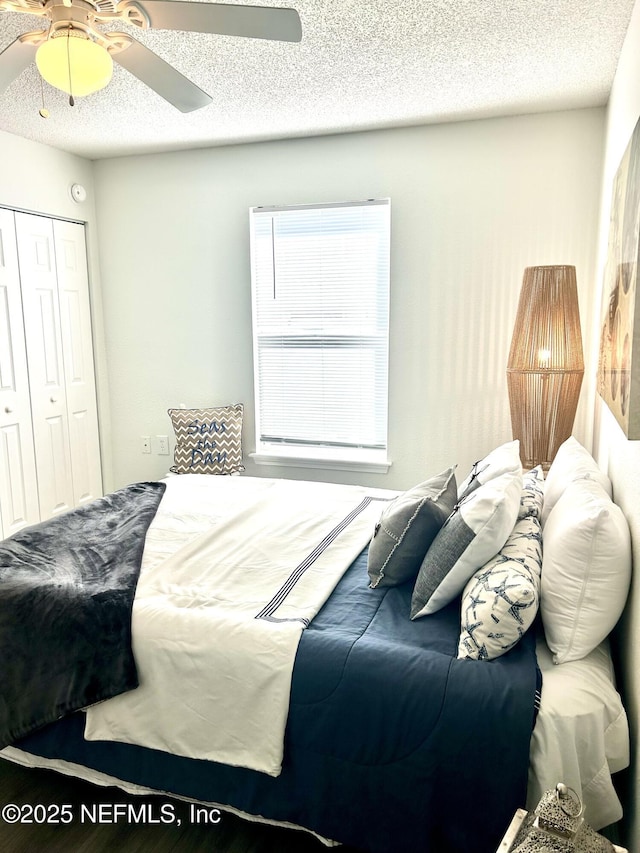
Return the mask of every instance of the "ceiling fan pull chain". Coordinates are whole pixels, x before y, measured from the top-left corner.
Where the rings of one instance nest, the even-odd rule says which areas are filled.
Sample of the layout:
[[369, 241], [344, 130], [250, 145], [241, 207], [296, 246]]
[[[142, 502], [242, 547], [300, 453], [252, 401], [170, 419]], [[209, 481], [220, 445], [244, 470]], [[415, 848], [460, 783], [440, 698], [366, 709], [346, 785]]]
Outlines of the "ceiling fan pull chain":
[[69, 88], [70, 92], [69, 97], [69, 105], [73, 107], [75, 103], [72, 91], [72, 80], [70, 62], [70, 46], [69, 44], [70, 32], [72, 28], [70, 25], [67, 30], [67, 58], [69, 77]]
[[46, 108], [45, 104], [44, 87], [44, 81], [42, 77], [40, 78], [42, 105], [41, 109], [39, 111], [40, 116], [45, 119], [49, 117], [49, 112]]

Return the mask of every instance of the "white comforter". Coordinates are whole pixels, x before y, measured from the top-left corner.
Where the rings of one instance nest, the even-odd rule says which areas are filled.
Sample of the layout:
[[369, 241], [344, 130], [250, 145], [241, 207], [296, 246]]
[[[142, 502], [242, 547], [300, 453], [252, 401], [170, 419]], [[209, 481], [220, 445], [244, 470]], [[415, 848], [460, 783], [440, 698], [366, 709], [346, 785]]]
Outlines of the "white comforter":
[[185, 756], [244, 766], [276, 776], [280, 773], [293, 664], [301, 632], [328, 597], [344, 572], [369, 540], [384, 503], [395, 493], [352, 486], [244, 477], [215, 477], [184, 475], [167, 478], [167, 491], [148, 533], [133, 611], [133, 647], [140, 679], [140, 688], [88, 709], [85, 737], [91, 740], [113, 740], [141, 745]]

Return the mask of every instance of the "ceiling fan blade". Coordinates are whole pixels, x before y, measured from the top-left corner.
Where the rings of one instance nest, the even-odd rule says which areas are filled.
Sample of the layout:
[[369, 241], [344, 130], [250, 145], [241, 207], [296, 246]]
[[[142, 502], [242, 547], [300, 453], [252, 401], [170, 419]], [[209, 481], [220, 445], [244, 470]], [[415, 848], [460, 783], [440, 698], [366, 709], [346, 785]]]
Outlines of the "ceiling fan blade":
[[30, 63], [34, 61], [37, 45], [22, 41], [19, 37], [0, 53], [0, 93], [2, 93]]
[[122, 66], [178, 109], [186, 113], [203, 107], [211, 103], [212, 98], [195, 84], [141, 43], [134, 39], [127, 37], [131, 44], [123, 50], [111, 53], [113, 60]]
[[298, 13], [294, 9], [235, 5], [203, 2], [189, 2], [185, 0], [143, 0], [141, 5], [148, 15], [153, 28], [249, 37], [284, 41], [299, 42], [302, 37], [301, 23]]

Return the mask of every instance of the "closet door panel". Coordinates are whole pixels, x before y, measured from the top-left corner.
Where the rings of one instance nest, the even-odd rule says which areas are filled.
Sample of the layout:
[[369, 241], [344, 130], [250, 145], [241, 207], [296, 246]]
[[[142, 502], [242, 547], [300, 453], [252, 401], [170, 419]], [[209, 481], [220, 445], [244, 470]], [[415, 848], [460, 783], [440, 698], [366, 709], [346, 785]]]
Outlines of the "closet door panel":
[[33, 479], [27, 480], [26, 473], [33, 465], [32, 460], [25, 452], [29, 454], [30, 436], [25, 437], [19, 423], [7, 424], [3, 423], [0, 427], [0, 497], [2, 512], [2, 536], [9, 536], [26, 526], [35, 523], [39, 520], [39, 515], [35, 477], [35, 467], [33, 471]]
[[25, 338], [30, 381], [34, 439], [41, 519], [45, 519], [65, 511], [74, 505], [69, 444], [69, 435], [55, 257], [52, 220], [29, 214], [16, 213], [16, 225], [24, 315]]
[[0, 209], [0, 536], [8, 536], [27, 525], [37, 522], [40, 518], [35, 464], [29, 384], [24, 334], [14, 215], [12, 211]]
[[74, 499], [76, 506], [102, 495], [101, 469], [90, 308], [84, 227], [77, 223], [54, 221], [54, 231], [61, 326]]

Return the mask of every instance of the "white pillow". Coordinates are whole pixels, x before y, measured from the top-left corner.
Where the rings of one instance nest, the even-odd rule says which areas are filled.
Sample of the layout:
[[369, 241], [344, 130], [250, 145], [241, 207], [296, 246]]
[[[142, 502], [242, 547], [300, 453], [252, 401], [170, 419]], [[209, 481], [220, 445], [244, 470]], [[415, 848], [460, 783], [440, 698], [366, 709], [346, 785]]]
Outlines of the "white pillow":
[[520, 468], [516, 471], [507, 472], [472, 490], [461, 500], [434, 539], [421, 565], [413, 592], [411, 606], [411, 620], [436, 612], [460, 594], [472, 574], [503, 547], [516, 522], [522, 489], [522, 473]]
[[482, 459], [473, 464], [469, 473], [458, 487], [458, 497], [461, 498], [472, 489], [488, 481], [505, 473], [522, 472], [520, 456], [520, 445], [519, 440], [513, 440], [497, 447]]
[[557, 664], [584, 658], [610, 633], [622, 613], [629, 590], [631, 575], [631, 548], [629, 528], [622, 511], [612, 501], [599, 483], [585, 478], [569, 484], [549, 515], [543, 533], [543, 560], [540, 609], [548, 645]]
[[576, 480], [586, 479], [599, 483], [610, 498], [612, 494], [612, 486], [608, 476], [598, 466], [590, 454], [574, 437], [570, 436], [560, 447], [549, 469], [545, 482], [543, 512], [542, 516], [543, 527], [551, 511], [568, 485]]

